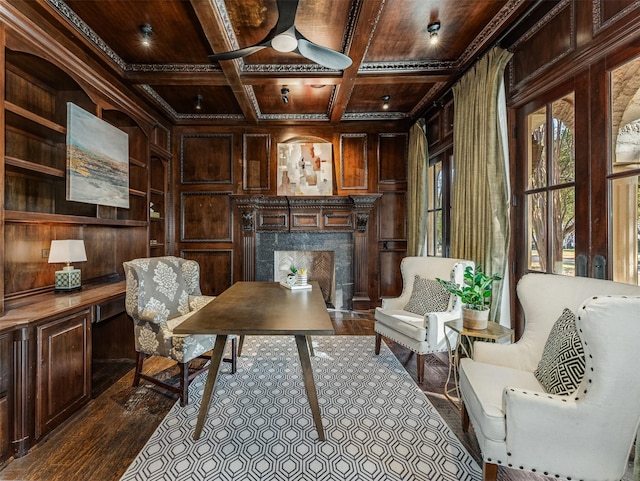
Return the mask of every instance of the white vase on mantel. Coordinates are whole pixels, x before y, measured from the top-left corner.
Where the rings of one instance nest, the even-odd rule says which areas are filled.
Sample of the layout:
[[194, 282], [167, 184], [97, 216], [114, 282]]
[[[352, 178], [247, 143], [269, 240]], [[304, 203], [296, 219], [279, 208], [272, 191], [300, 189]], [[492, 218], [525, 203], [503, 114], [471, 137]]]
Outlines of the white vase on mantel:
[[463, 327], [467, 329], [478, 330], [482, 330], [486, 329], [488, 325], [489, 309], [481, 310], [476, 310], [467, 308], [463, 306], [462, 308], [463, 318]]

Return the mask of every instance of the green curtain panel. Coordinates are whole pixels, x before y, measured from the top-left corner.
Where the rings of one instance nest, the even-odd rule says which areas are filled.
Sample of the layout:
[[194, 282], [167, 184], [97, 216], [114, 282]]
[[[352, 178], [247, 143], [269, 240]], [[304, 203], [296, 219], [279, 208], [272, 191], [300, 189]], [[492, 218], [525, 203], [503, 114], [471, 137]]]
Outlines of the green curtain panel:
[[409, 135], [408, 170], [407, 175], [408, 179], [407, 194], [407, 256], [426, 256], [425, 242], [427, 229], [427, 203], [428, 175], [428, 159], [427, 142], [425, 134], [425, 121], [421, 119], [411, 127]]
[[[452, 187], [451, 232], [451, 257], [470, 259], [484, 266], [486, 272], [504, 275], [507, 262], [509, 237], [509, 192], [506, 159], [506, 120], [499, 112], [505, 108], [504, 100], [499, 101], [503, 86], [504, 69], [513, 54], [496, 47], [474, 65], [453, 88], [454, 98], [454, 173]], [[498, 282], [494, 287], [494, 294], [490, 318], [496, 321], [501, 303], [502, 284]]]

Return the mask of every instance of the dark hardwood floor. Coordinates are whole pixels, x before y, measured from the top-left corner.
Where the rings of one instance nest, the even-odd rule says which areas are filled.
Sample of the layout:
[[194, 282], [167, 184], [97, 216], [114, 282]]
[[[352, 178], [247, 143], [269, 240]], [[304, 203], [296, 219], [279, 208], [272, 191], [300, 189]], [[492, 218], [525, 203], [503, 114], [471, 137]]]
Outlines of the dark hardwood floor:
[[[133, 361], [119, 362], [110, 361], [94, 363], [92, 400], [78, 413], [32, 449], [28, 455], [11, 461], [0, 471], [0, 480], [27, 481], [114, 481], [118, 480], [177, 399], [174, 394], [145, 382], [136, 388], [132, 387], [133, 373]], [[435, 407], [474, 458], [480, 462], [480, 453], [473, 431], [464, 434], [460, 427], [459, 410], [443, 394], [448, 366], [446, 353], [427, 357], [424, 382], [420, 386]], [[374, 335], [372, 315], [368, 313], [346, 313], [334, 312], [332, 316], [336, 335]], [[417, 379], [416, 358], [408, 350], [392, 342], [386, 343], [403, 364], [413, 379]], [[500, 467], [498, 477], [499, 481], [534, 481], [556, 479]], [[160, 358], [153, 358], [144, 364], [149, 372], [162, 372], [167, 377], [176, 377], [178, 370], [171, 361]], [[632, 480], [632, 463], [624, 479]], [[373, 336], [370, 350], [375, 349]], [[227, 364], [221, 369], [229, 369]]]

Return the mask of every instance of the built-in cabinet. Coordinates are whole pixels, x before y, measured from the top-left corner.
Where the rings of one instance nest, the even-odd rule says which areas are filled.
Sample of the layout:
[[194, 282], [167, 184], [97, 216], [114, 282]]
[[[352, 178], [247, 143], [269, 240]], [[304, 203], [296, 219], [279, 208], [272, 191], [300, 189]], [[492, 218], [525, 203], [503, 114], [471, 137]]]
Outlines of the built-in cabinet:
[[[131, 320], [126, 317], [124, 303], [125, 281], [91, 285], [78, 292], [64, 294], [63, 303], [56, 293], [46, 293], [7, 303], [7, 313], [0, 319], [0, 466], [12, 456], [17, 457], [25, 455], [39, 441], [76, 412], [91, 399], [91, 378], [94, 346], [101, 359], [134, 359], [132, 328]], [[99, 336], [93, 336], [94, 326], [98, 326]]]
[[36, 327], [37, 350], [36, 385], [37, 392], [35, 414], [35, 438], [39, 439], [64, 420], [90, 399], [91, 389], [91, 323], [92, 313], [90, 307], [49, 320]]

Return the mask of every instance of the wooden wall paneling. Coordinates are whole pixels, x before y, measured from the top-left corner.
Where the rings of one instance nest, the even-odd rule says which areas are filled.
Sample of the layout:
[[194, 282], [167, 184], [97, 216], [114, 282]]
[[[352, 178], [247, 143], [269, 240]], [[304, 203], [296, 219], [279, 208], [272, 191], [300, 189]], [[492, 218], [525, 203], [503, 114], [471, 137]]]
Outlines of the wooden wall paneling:
[[388, 298], [397, 297], [402, 293], [403, 283], [400, 268], [400, 264], [406, 253], [404, 250], [400, 251], [389, 251], [380, 252], [378, 260], [379, 266], [380, 277], [379, 286], [379, 293], [378, 297], [381, 299]]
[[[119, 230], [106, 226], [86, 226], [81, 229], [81, 238], [84, 240], [87, 257], [87, 262], [81, 263], [77, 263], [75, 267], [82, 270], [82, 281], [116, 274], [118, 261], [118, 253], [114, 246], [117, 245], [116, 240]], [[121, 259], [120, 263], [124, 261], [126, 259]]]
[[116, 238], [116, 250], [118, 254], [116, 258], [115, 270], [119, 276], [124, 276], [124, 269], [122, 263], [131, 260], [138, 258], [148, 257], [148, 235], [146, 227], [119, 229]]
[[339, 192], [342, 190], [368, 190], [368, 166], [367, 133], [344, 133], [340, 135], [340, 173]]
[[233, 184], [233, 134], [201, 133], [190, 134], [186, 133], [181, 135], [180, 142], [179, 162], [180, 168], [180, 183], [185, 184]]
[[271, 190], [270, 174], [271, 154], [271, 138], [270, 134], [250, 134], [244, 133], [243, 138], [242, 165], [243, 181], [243, 190], [249, 191], [254, 190]]
[[517, 89], [534, 77], [540, 72], [550, 67], [575, 50], [576, 44], [575, 6], [573, 1], [563, 0], [555, 7], [537, 24], [524, 35], [511, 47], [514, 51], [514, 55], [509, 65], [509, 71], [510, 89]]
[[234, 275], [233, 262], [234, 249], [221, 249], [217, 250], [209, 249], [182, 249], [180, 255], [181, 257], [197, 261], [200, 267], [200, 286], [203, 294], [215, 296], [219, 295], [232, 285], [236, 280]]
[[378, 237], [379, 241], [401, 240], [406, 240], [406, 192], [385, 192], [380, 199], [378, 205]]
[[[53, 285], [55, 270], [59, 270], [62, 266], [58, 264], [48, 264], [48, 254], [43, 257], [43, 250], [49, 250], [53, 234], [51, 226], [36, 224], [20, 224], [6, 223], [5, 228], [5, 256], [4, 273], [5, 297], [14, 294]], [[65, 237], [69, 238], [79, 238], [77, 237]]]
[[408, 133], [383, 133], [378, 135], [378, 152], [379, 176], [378, 183], [390, 183], [405, 182], [407, 178]]
[[441, 122], [442, 110], [438, 109], [433, 115], [426, 120], [426, 131], [427, 143], [430, 148], [436, 145], [441, 141], [442, 137], [442, 127]]
[[[582, 227], [589, 230], [587, 237], [586, 232], [576, 233], [576, 255], [579, 251], [578, 240], [582, 237], [588, 239], [588, 244], [579, 249], [590, 256], [589, 263], [591, 268], [588, 272], [588, 276], [596, 276], [594, 261], [595, 256], [601, 256], [608, 260], [607, 270], [609, 274], [608, 279], [612, 278], [612, 260], [609, 256], [609, 223], [610, 217], [609, 182], [605, 180], [608, 173], [611, 156], [609, 135], [611, 126], [609, 84], [605, 58], [599, 62], [592, 65], [590, 69], [576, 78], [576, 131], [584, 135], [584, 141], [576, 137], [576, 199], [590, 199], [587, 225]], [[585, 185], [578, 182], [578, 174], [585, 171], [589, 172], [590, 185]], [[576, 202], [576, 219], [578, 219], [579, 211], [585, 209], [584, 203]], [[580, 229], [580, 223], [576, 222], [576, 229]], [[582, 161], [589, 166], [581, 166]]]
[[633, 0], [596, 0], [593, 4], [593, 21], [594, 31], [598, 33], [634, 11], [639, 9], [638, 1]]
[[182, 192], [180, 196], [180, 217], [181, 221], [180, 242], [232, 242], [232, 227], [233, 219], [231, 207], [230, 192], [193, 191], [195, 192]]

